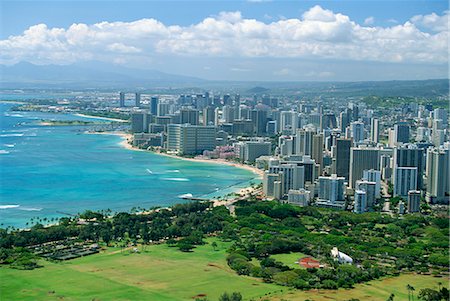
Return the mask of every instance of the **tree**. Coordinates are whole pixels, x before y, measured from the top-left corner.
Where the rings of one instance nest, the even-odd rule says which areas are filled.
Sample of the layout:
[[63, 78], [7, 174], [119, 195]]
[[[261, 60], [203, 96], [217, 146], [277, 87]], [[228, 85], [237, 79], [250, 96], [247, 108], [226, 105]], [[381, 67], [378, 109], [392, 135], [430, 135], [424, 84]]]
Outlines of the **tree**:
[[414, 299], [413, 292], [415, 289], [414, 287], [409, 284], [407, 284], [406, 288], [408, 291], [408, 300]]
[[215, 252], [217, 248], [218, 247], [217, 242], [213, 241], [215, 242], [212, 242], [212, 246], [214, 250]]
[[226, 292], [220, 296], [219, 301], [241, 301], [242, 299], [242, 295], [238, 292], [233, 292], [231, 295]]
[[394, 298], [395, 296], [392, 292], [387, 300], [388, 301], [394, 301]]
[[426, 289], [422, 289], [419, 291], [418, 298], [425, 301], [439, 301], [441, 300], [441, 296], [440, 292], [437, 291], [429, 288], [424, 288]]

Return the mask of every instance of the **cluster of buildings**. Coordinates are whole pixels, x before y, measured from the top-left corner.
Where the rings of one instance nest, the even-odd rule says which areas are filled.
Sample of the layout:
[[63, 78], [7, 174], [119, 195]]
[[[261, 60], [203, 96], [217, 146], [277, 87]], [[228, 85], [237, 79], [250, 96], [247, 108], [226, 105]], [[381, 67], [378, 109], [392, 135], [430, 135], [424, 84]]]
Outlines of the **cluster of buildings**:
[[[143, 148], [156, 147], [168, 152], [189, 156], [202, 154], [214, 158], [230, 159], [253, 165], [264, 170], [263, 191], [267, 197], [303, 206], [311, 205], [350, 210], [359, 213], [373, 210], [381, 198], [398, 197], [402, 199], [398, 208], [399, 212], [418, 212], [423, 199], [432, 204], [449, 202], [449, 169], [448, 112], [444, 109], [415, 103], [386, 111], [376, 111], [366, 107], [363, 102], [333, 99], [305, 101], [289, 97], [274, 97], [267, 95], [254, 95], [248, 96], [211, 94], [207, 92], [202, 94], [169, 96], [150, 96], [143, 106], [139, 92], [135, 94], [135, 107], [131, 114], [131, 130], [134, 134], [134, 144]], [[125, 95], [120, 93], [120, 106], [125, 104]]]

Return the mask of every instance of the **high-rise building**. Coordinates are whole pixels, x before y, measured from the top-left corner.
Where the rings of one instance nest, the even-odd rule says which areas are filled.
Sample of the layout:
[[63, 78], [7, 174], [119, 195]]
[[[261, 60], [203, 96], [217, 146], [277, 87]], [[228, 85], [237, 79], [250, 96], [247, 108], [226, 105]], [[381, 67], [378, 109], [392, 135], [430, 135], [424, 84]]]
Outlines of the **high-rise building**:
[[339, 177], [335, 174], [329, 177], [321, 176], [319, 178], [319, 199], [331, 202], [344, 201], [344, 183], [345, 179], [343, 177]]
[[296, 130], [298, 127], [298, 113], [293, 111], [282, 111], [280, 115], [280, 125], [281, 125], [280, 129], [283, 134], [289, 135], [294, 134]]
[[[158, 114], [158, 103], [159, 101], [157, 96], [152, 96], [150, 100], [150, 113], [155, 116]], [[162, 116], [164, 115], [160, 115], [158, 116]]]
[[216, 109], [214, 107], [208, 106], [203, 109], [203, 125], [207, 126], [208, 125], [215, 125], [216, 118], [215, 113], [216, 113]]
[[262, 136], [266, 134], [266, 128], [268, 112], [265, 110], [257, 109], [259, 110], [252, 110], [251, 113], [251, 118], [254, 123], [255, 127], [255, 132], [257, 136]]
[[244, 151], [244, 161], [249, 162], [255, 162], [255, 161], [258, 157], [263, 156], [270, 155], [271, 153], [271, 144], [270, 142], [248, 141], [249, 142], [245, 142]]
[[299, 206], [304, 207], [309, 205], [310, 198], [311, 192], [307, 190], [303, 189], [299, 189], [297, 190], [289, 190], [288, 193], [288, 203]]
[[416, 167], [418, 172], [417, 177], [417, 189], [424, 189], [423, 181], [423, 177], [425, 170], [425, 163], [424, 150], [420, 148], [413, 144], [404, 144], [404, 145], [394, 148], [393, 167]]
[[337, 139], [336, 140], [336, 174], [341, 177], [343, 177], [347, 180], [349, 180], [350, 157], [350, 151], [352, 142], [351, 139], [339, 138]]
[[410, 127], [408, 122], [398, 122], [398, 123], [394, 125], [394, 143], [397, 145], [403, 143], [408, 143], [409, 141], [410, 131]]
[[450, 168], [449, 164], [449, 150], [441, 148], [427, 148], [426, 170], [427, 186], [426, 198], [428, 202], [435, 203], [448, 203], [449, 197], [448, 198], [450, 182], [449, 173]]
[[148, 126], [152, 121], [152, 115], [144, 112], [135, 112], [131, 114], [131, 132], [134, 133], [141, 133], [148, 132]]
[[[271, 165], [264, 175], [263, 186], [263, 191], [274, 191], [274, 196], [278, 198], [282, 198], [288, 194], [289, 190], [297, 190], [303, 188], [305, 183], [304, 178], [304, 167], [296, 164], [291, 164], [287, 162], [276, 164]], [[280, 182], [279, 195], [277, 195], [276, 190], [277, 183], [275, 182]], [[264, 187], [264, 185], [271, 185], [271, 183], [275, 186], [272, 188], [268, 187]], [[276, 178], [272, 175], [278, 175], [278, 178]], [[272, 177], [273, 181], [269, 179]]]
[[376, 199], [380, 198], [381, 182], [381, 172], [382, 171], [370, 169], [372, 170], [364, 170], [363, 173], [363, 180], [376, 183], [375, 184], [375, 197]]
[[357, 180], [356, 182], [355, 189], [357, 190], [364, 191], [366, 194], [365, 199], [366, 197], [366, 204], [367, 208], [373, 208], [376, 202], [376, 183], [374, 182], [370, 182], [366, 180]]
[[121, 107], [125, 107], [125, 94], [124, 92], [120, 92], [119, 95], [119, 106]]
[[167, 149], [171, 151], [175, 151], [180, 154], [187, 155], [201, 154], [204, 150], [213, 150], [216, 145], [216, 128], [213, 126], [198, 126], [186, 124], [169, 124], [167, 131], [168, 136], [167, 141]]
[[398, 196], [407, 197], [410, 190], [417, 190], [417, 167], [394, 167], [393, 181], [394, 189], [394, 196]]
[[315, 160], [316, 163], [320, 165], [320, 171], [322, 171], [324, 166], [323, 165], [323, 152], [324, 138], [323, 134], [315, 134], [317, 135], [313, 135], [312, 146], [311, 158]]
[[266, 197], [274, 197], [277, 199], [281, 199], [281, 189], [278, 189], [277, 194], [275, 194], [275, 182], [277, 182], [281, 184], [280, 177], [281, 179], [281, 175], [277, 173], [269, 173], [267, 170], [264, 174], [263, 179], [263, 192]]
[[[235, 119], [235, 108], [231, 106], [225, 105], [222, 109], [222, 113], [223, 119], [225, 123], [232, 123]], [[247, 119], [246, 117], [245, 119]]]
[[326, 113], [321, 115], [320, 124], [320, 128], [321, 130], [328, 129], [332, 129], [337, 128], [337, 122], [336, 117], [334, 113]]
[[359, 121], [355, 121], [350, 124], [350, 137], [353, 138], [353, 142], [356, 144], [363, 141], [364, 139], [364, 123]]
[[136, 107], [140, 107], [141, 103], [141, 93], [137, 92], [135, 94], [135, 105]]
[[370, 140], [375, 143], [379, 143], [379, 120], [376, 118], [372, 118], [371, 121], [371, 125]]
[[296, 132], [296, 143], [295, 148], [296, 152], [294, 152], [298, 155], [305, 155], [312, 156], [313, 137], [316, 133], [316, 129], [313, 127], [307, 127], [304, 129], [298, 129]]
[[353, 212], [358, 213], [364, 213], [367, 209], [367, 192], [362, 190], [355, 190], [354, 199], [354, 208]]
[[168, 103], [160, 102], [158, 103], [157, 104], [157, 116], [165, 116], [169, 114], [170, 109], [170, 105]]
[[407, 204], [408, 208], [408, 212], [411, 213], [420, 212], [420, 207], [421, 193], [420, 191], [412, 190], [408, 192], [408, 200]]
[[180, 110], [180, 116], [181, 120], [180, 123], [182, 124], [199, 125], [199, 111], [191, 109], [186, 109], [186, 108]]
[[435, 108], [433, 112], [433, 119], [438, 120], [442, 120], [442, 123], [444, 128], [447, 128], [448, 122], [448, 114], [446, 109], [442, 108]]
[[268, 121], [266, 127], [266, 133], [270, 136], [274, 136], [277, 132], [277, 122], [275, 121]]
[[363, 171], [373, 169], [378, 170], [380, 166], [379, 157], [380, 149], [376, 148], [358, 148], [352, 147], [350, 151], [350, 165], [349, 184], [350, 188], [354, 189], [356, 181], [363, 177]]

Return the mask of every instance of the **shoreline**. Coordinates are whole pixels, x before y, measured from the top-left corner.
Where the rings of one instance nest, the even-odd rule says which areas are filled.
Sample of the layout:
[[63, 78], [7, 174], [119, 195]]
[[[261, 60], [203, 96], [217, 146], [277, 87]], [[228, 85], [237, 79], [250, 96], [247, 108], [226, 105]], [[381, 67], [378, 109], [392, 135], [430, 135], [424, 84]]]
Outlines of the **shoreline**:
[[75, 116], [88, 118], [97, 119], [105, 120], [118, 122], [127, 123], [128, 121], [120, 119], [107, 117], [96, 116], [94, 115], [90, 115], [79, 113], [74, 113], [76, 114], [71, 114]]
[[265, 172], [253, 166], [227, 161], [223, 159], [219, 159], [193, 158], [186, 158], [171, 154], [164, 153], [147, 150], [142, 149], [132, 146], [129, 142], [134, 135], [118, 131], [113, 132], [84, 132], [87, 134], [113, 135], [123, 138], [119, 145], [129, 150], [138, 151], [142, 151], [168, 157], [175, 159], [193, 162], [219, 164], [226, 165], [247, 170], [252, 172], [256, 175], [258, 179], [262, 179], [263, 173]]
[[[114, 132], [84, 132], [87, 134], [114, 135], [122, 138], [122, 141], [118, 143], [122, 147], [129, 150], [136, 151], [148, 152], [154, 154], [185, 161], [210, 164], [219, 164], [247, 170], [252, 172], [256, 177], [252, 179], [255, 179], [261, 180], [263, 176], [264, 171], [257, 168], [253, 166], [231, 162], [221, 159], [192, 158], [188, 158], [180, 157], [176, 155], [152, 151], [148, 150], [140, 149], [131, 145], [129, 142], [134, 135], [118, 131]], [[234, 192], [236, 196], [229, 198], [225, 198], [226, 194], [225, 194], [219, 199], [210, 199], [213, 203], [213, 207], [224, 205], [228, 207], [241, 198], [258, 192], [258, 189], [251, 186], [239, 188]]]

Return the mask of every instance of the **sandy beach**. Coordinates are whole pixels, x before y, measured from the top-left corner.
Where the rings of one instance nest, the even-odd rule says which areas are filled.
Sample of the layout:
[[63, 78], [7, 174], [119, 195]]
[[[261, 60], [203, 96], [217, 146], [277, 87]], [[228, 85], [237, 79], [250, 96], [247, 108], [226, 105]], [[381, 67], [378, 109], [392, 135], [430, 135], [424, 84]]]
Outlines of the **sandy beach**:
[[253, 166], [227, 161], [223, 159], [209, 159], [201, 157], [191, 158], [186, 158], [175, 155], [157, 152], [146, 150], [140, 149], [131, 145], [129, 142], [132, 140], [133, 135], [126, 133], [117, 131], [115, 132], [84, 132], [87, 134], [93, 134], [114, 135], [119, 136], [123, 138], [123, 141], [119, 144], [124, 148], [137, 151], [146, 151], [163, 156], [166, 156], [175, 159], [195, 162], [206, 163], [210, 163], [226, 165], [231, 166], [238, 168], [245, 169], [252, 172], [257, 175], [260, 180], [265, 172]]

